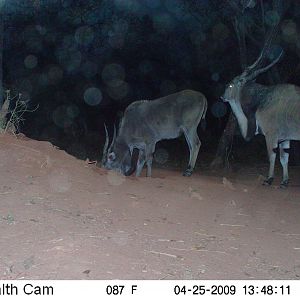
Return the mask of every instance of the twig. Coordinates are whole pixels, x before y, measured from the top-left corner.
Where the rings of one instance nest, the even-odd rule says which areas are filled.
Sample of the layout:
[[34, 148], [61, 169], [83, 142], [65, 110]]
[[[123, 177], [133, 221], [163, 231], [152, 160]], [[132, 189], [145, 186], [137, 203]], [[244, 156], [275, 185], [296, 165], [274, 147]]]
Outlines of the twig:
[[39, 105], [35, 106], [37, 107], [31, 110], [27, 108], [27, 106], [26, 102], [21, 100], [21, 98], [22, 94], [20, 93], [17, 95], [11, 98], [10, 93], [10, 91], [7, 91], [7, 96], [6, 94], [7, 100], [11, 103], [15, 98], [19, 97], [16, 101], [14, 109], [10, 112], [10, 117], [5, 127], [4, 132], [5, 134], [9, 128], [12, 127], [12, 131], [15, 135], [15, 132], [19, 130], [19, 126], [20, 122], [24, 121], [23, 115], [28, 112], [32, 112], [36, 111], [39, 107]]
[[12, 191], [8, 192], [1, 192], [0, 195], [12, 194], [16, 192], [17, 191]]
[[201, 249], [192, 249], [199, 252], [205, 252], [214, 253], [218, 253], [227, 255], [231, 255], [229, 253], [222, 251], [215, 250]]
[[237, 14], [240, 14], [242, 11], [238, 4], [234, 1], [232, 0], [227, 0], [227, 1], [229, 4]]
[[220, 224], [220, 226], [224, 226], [237, 227], [245, 227], [245, 225], [235, 224]]
[[154, 251], [146, 251], [145, 249], [145, 251], [150, 253], [155, 254], [166, 256], [174, 258], [180, 258], [176, 255], [175, 255], [167, 253]]

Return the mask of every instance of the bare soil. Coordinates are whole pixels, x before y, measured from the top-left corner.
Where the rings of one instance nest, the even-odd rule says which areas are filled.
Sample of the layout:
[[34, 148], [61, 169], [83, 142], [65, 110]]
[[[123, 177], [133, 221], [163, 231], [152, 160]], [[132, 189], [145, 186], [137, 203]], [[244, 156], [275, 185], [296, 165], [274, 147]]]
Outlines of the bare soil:
[[75, 158], [48, 143], [10, 136], [0, 136], [0, 279], [284, 279], [300, 279], [300, 169], [290, 167], [292, 183], [287, 190], [278, 189], [279, 177], [273, 187], [262, 187], [258, 167], [244, 168], [225, 176], [198, 169], [191, 178], [181, 176], [182, 170], [172, 171], [154, 168], [152, 178], [124, 177]]

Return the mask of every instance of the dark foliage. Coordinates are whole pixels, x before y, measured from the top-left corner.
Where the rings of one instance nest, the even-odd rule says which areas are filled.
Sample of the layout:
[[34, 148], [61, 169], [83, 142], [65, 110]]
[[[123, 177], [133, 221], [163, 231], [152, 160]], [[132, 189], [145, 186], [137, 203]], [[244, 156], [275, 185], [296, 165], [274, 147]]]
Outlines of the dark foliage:
[[[103, 121], [107, 122], [110, 126], [117, 121], [125, 107], [135, 100], [155, 98], [187, 88], [201, 91], [207, 96], [209, 103], [209, 112], [207, 117], [206, 132], [203, 136], [203, 150], [213, 152], [228, 118], [228, 107], [218, 101], [219, 96], [223, 93], [225, 84], [241, 71], [240, 51], [235, 29], [237, 17], [242, 16], [239, 24], [245, 26], [245, 45], [247, 52], [247, 62], [251, 62], [259, 51], [262, 44], [265, 31], [277, 21], [278, 12], [286, 8], [279, 6], [280, 1], [270, 0], [263, 1], [173, 0], [81, 0], [10, 0], [3, 4], [2, 11], [4, 23], [3, 77], [5, 88], [22, 94], [23, 100], [28, 101], [28, 107], [35, 107], [39, 103], [39, 109], [27, 116], [22, 129], [25, 133], [35, 138], [50, 140], [83, 158], [91, 157], [101, 150], [104, 136]], [[285, 13], [274, 49], [281, 47], [285, 49], [285, 57], [279, 67], [280, 80], [300, 84], [299, 35], [300, 3], [294, 0]], [[263, 82], [269, 82], [269, 77], [259, 79]]]

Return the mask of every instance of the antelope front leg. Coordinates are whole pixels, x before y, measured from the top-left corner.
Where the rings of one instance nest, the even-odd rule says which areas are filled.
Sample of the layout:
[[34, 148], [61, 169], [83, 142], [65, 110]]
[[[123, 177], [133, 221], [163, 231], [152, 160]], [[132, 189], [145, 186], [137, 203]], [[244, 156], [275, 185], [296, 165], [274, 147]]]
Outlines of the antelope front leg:
[[146, 157], [147, 173], [147, 177], [151, 177], [152, 175], [152, 166], [153, 158], [153, 154], [155, 150], [155, 145], [156, 144], [147, 146], [146, 151]]
[[270, 185], [273, 183], [274, 177], [274, 170], [276, 157], [276, 153], [278, 145], [278, 142], [273, 140], [270, 140], [266, 138], [267, 150], [268, 150], [269, 162], [269, 171], [268, 176], [266, 180], [264, 180], [263, 185]]

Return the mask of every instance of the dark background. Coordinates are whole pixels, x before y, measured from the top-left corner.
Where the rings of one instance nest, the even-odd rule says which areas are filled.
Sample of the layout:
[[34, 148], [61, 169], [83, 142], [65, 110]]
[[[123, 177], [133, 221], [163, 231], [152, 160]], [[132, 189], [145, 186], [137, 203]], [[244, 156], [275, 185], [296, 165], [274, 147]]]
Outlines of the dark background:
[[[208, 0], [87, 0], [81, 1], [69, 0], [59, 1], [51, 0], [1, 1], [1, 20], [3, 32], [3, 81], [4, 91], [8, 89], [14, 94], [22, 94], [22, 98], [34, 112], [25, 114], [20, 131], [32, 138], [49, 141], [82, 159], [100, 159], [104, 139], [103, 122], [107, 123], [111, 131], [126, 106], [133, 101], [144, 99], [154, 99], [184, 89], [192, 89], [200, 91], [206, 95], [209, 105], [206, 123], [199, 127], [199, 133], [202, 143], [201, 153], [208, 162], [213, 158], [220, 137], [227, 122], [229, 107], [218, 101], [228, 82], [242, 71], [243, 62], [249, 64], [255, 60], [263, 45], [267, 32], [280, 21], [279, 30], [270, 55], [283, 49], [285, 54], [279, 64], [266, 74], [259, 77], [258, 81], [267, 84], [286, 82], [300, 85], [300, 1], [258, 0], [230, 0], [226, 1]], [[263, 137], [256, 137], [249, 143], [244, 142], [237, 134], [233, 141], [230, 160], [245, 163], [267, 159]], [[158, 146], [163, 157], [167, 151], [170, 161], [181, 161], [186, 159], [187, 148], [182, 138], [176, 141], [162, 142]], [[239, 38], [243, 32], [245, 49], [241, 52]]]

